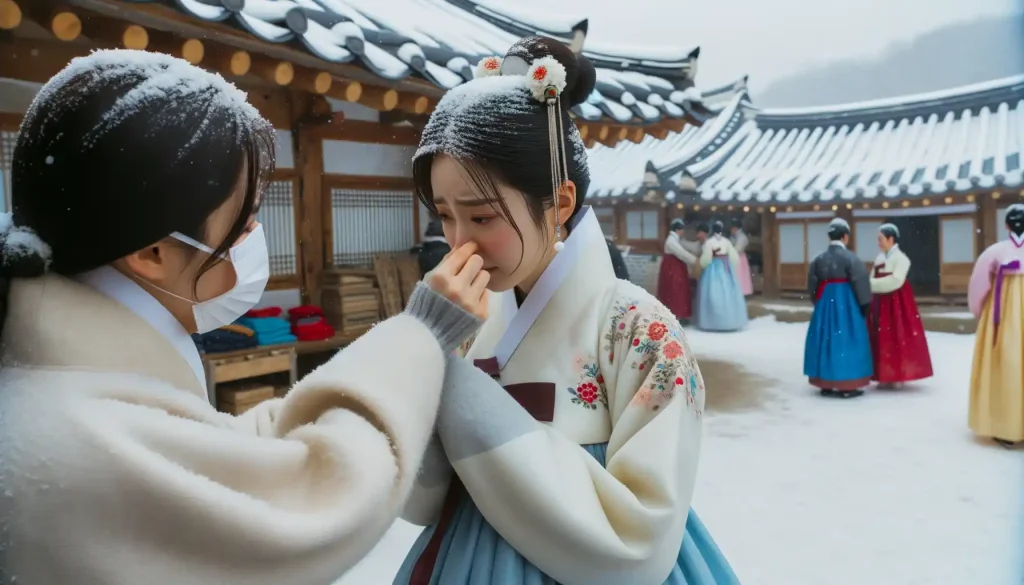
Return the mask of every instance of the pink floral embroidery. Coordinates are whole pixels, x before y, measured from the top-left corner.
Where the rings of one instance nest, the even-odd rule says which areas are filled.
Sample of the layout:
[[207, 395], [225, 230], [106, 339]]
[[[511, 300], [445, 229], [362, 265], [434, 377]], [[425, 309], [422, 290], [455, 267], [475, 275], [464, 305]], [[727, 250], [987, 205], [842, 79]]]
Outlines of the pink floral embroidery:
[[572, 397], [571, 402], [592, 410], [597, 410], [598, 403], [608, 409], [608, 399], [603, 376], [600, 372], [596, 362], [583, 363], [580, 369], [580, 379], [576, 386], [567, 388]]
[[612, 325], [605, 337], [605, 348], [612, 363], [617, 348], [628, 347], [628, 352], [634, 359], [630, 360], [630, 368], [644, 374], [643, 383], [633, 398], [634, 403], [655, 410], [661, 409], [676, 396], [684, 395], [688, 405], [696, 409], [699, 416], [698, 400], [699, 392], [703, 391], [703, 384], [695, 361], [687, 346], [686, 340], [678, 321], [668, 310], [655, 303], [645, 304], [644, 310], [638, 309], [639, 301], [616, 303], [612, 313]]

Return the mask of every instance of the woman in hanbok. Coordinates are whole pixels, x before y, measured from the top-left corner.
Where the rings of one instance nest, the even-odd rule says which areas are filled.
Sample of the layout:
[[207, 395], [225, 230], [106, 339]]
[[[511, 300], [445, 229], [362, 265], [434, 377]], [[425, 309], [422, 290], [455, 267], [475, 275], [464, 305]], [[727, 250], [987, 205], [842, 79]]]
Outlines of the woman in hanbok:
[[874, 262], [870, 280], [872, 296], [871, 307], [868, 317], [868, 327], [871, 343], [874, 373], [872, 379], [877, 381], [879, 388], [891, 389], [901, 387], [906, 382], [924, 379], [933, 376], [931, 360], [924, 328], [911, 286], [907, 277], [912, 262], [899, 246], [900, 233], [895, 225], [887, 223], [879, 227], [878, 242], [881, 252]]
[[722, 222], [716, 220], [711, 227], [711, 234], [704, 243], [700, 261], [703, 268], [698, 289], [698, 300], [697, 323], [698, 328], [709, 331], [736, 331], [742, 329], [748, 322], [747, 306], [737, 275], [740, 266], [739, 256], [729, 239], [723, 236], [724, 226]]
[[985, 250], [976, 262], [969, 285], [968, 303], [970, 311], [979, 319], [976, 335], [971, 380], [969, 426], [976, 435], [992, 439], [1006, 447], [1024, 441], [1024, 324], [1024, 204], [1014, 204], [1008, 208], [1005, 218], [1009, 239], [992, 245]]
[[534, 36], [516, 43], [503, 59], [491, 57], [478, 64], [478, 78], [447, 92], [431, 116], [413, 162], [414, 186], [423, 203], [442, 217], [446, 236], [454, 246], [476, 241], [491, 277], [491, 314], [464, 358], [453, 356], [448, 365], [434, 451], [425, 464], [404, 517], [427, 526], [393, 581], [400, 585], [586, 585], [736, 584], [736, 576], [689, 504], [694, 491], [705, 388], [696, 360], [675, 315], [644, 290], [615, 276], [596, 214], [582, 203], [590, 181], [585, 147], [568, 111], [586, 99], [596, 83], [593, 65], [557, 40]]
[[657, 298], [681, 321], [689, 320], [692, 314], [692, 309], [689, 270], [689, 266], [697, 261], [697, 257], [684, 247], [681, 241], [684, 230], [684, 222], [680, 219], [674, 219], [670, 225], [670, 232], [665, 241], [664, 252], [659, 272], [657, 288]]
[[739, 262], [738, 263], [737, 275], [743, 295], [748, 296], [753, 294], [752, 276], [748, 257], [745, 251], [749, 244], [749, 238], [743, 230], [741, 220], [732, 220], [730, 227], [731, 234], [730, 239], [737, 253]]
[[400, 513], [432, 437], [448, 354], [483, 324], [465, 308], [486, 309], [486, 274], [471, 247], [454, 251], [430, 277], [431, 286], [418, 285], [405, 312], [385, 320], [292, 387], [285, 398], [266, 400], [237, 417], [217, 411], [192, 334], [230, 325], [259, 301], [270, 274], [264, 228], [254, 219], [274, 168], [274, 128], [246, 101], [247, 96], [219, 76], [162, 53], [116, 50], [76, 58], [40, 90], [25, 116], [12, 154], [12, 213], [0, 215], [0, 528], [0, 583], [34, 585], [321, 585], [336, 579], [369, 552]]

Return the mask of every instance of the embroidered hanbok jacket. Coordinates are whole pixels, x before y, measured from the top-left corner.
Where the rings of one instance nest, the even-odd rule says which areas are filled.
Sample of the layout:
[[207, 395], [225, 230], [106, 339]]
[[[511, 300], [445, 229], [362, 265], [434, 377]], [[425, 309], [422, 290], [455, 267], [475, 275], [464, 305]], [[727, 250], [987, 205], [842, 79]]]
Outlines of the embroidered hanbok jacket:
[[[520, 307], [512, 291], [493, 295], [491, 314], [466, 356], [478, 364], [492, 362], [500, 369], [499, 383], [459, 393], [446, 384], [438, 419], [439, 443], [428, 458], [406, 511], [406, 518], [421, 525], [436, 521], [454, 467], [477, 507], [499, 534], [536, 567], [560, 583], [586, 583], [590, 585], [661, 584], [676, 564], [684, 532], [699, 458], [704, 387], [700, 371], [675, 317], [647, 292], [632, 284], [615, 278], [596, 217], [585, 207], [572, 235]], [[580, 446], [607, 443], [606, 467]], [[548, 408], [548, 417], [535, 413]], [[524, 405], [532, 402], [533, 415]]]

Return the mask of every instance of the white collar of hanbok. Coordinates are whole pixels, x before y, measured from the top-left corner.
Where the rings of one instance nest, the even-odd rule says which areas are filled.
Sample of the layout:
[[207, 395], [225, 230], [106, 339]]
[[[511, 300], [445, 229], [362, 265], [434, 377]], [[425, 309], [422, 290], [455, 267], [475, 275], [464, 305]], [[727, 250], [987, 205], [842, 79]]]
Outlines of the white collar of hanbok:
[[893, 244], [893, 245], [889, 250], [884, 253], [886, 258], [889, 258], [901, 250], [899, 250], [899, 245], [897, 244]]
[[494, 355], [498, 359], [499, 367], [503, 368], [538, 317], [595, 239], [599, 240], [606, 249], [600, 225], [590, 206], [584, 206], [578, 215], [569, 236], [564, 243], [564, 248], [555, 255], [521, 305], [517, 305], [514, 289], [501, 293], [501, 313], [505, 321], [505, 332], [495, 348]]
[[80, 274], [75, 279], [123, 305], [145, 321], [172, 344], [190, 366], [203, 389], [206, 390], [206, 378], [201, 357], [193, 339], [172, 314], [148, 292], [137, 283], [111, 266], [105, 266]]
[[1024, 234], [1019, 236], [1013, 232], [1009, 232], [1009, 237], [1012, 242], [1018, 247], [1024, 247]]
[[833, 246], [837, 246], [841, 247], [845, 249], [846, 245], [840, 240], [834, 240], [829, 242], [829, 245]]

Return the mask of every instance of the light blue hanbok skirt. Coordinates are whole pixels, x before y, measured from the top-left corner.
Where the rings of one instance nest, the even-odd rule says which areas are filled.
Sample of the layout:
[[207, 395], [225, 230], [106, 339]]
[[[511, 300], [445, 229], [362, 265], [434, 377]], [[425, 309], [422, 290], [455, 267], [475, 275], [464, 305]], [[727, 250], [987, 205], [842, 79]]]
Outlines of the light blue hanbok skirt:
[[747, 304], [736, 275], [732, 270], [727, 257], [717, 255], [701, 274], [698, 291], [697, 327], [703, 330], [714, 331], [736, 331], [745, 327], [748, 321]]
[[[470, 498], [466, 497], [460, 502], [442, 542], [429, 585], [558, 585], [555, 581], [543, 573], [513, 549], [484, 518]], [[728, 562], [692, 508], [688, 515], [685, 533], [675, 567], [664, 585], [738, 585], [739, 581]], [[394, 585], [408, 585], [413, 568], [433, 533], [433, 527], [428, 527], [422, 533], [407, 556], [394, 581]], [[607, 443], [582, 446], [604, 466]]]

